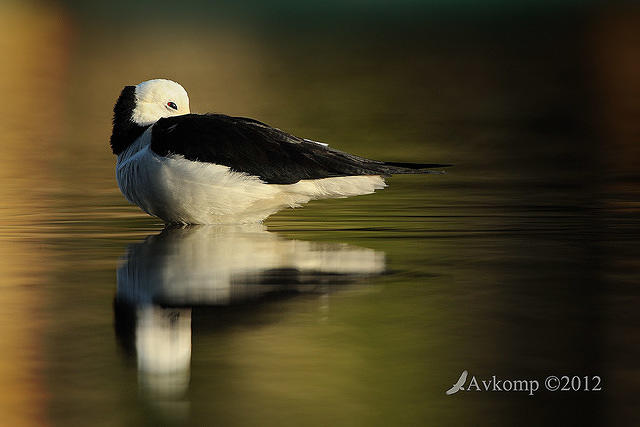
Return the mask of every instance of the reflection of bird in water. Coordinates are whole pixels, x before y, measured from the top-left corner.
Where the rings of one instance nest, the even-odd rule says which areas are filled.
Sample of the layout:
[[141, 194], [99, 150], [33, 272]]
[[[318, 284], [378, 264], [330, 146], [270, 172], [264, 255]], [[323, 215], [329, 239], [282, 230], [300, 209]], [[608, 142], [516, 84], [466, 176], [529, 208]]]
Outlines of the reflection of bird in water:
[[384, 266], [384, 254], [368, 249], [355, 247], [344, 244], [330, 244], [284, 239], [271, 232], [267, 232], [261, 223], [238, 226], [197, 226], [186, 228], [168, 228], [158, 235], [149, 237], [142, 243], [130, 245], [125, 263], [118, 270], [118, 297], [140, 303], [152, 303], [189, 306], [196, 305], [221, 305], [236, 304], [276, 292], [310, 292], [325, 284], [333, 284], [363, 276], [382, 273]]
[[199, 115], [190, 113], [188, 96], [183, 87], [173, 81], [157, 79], [124, 88], [115, 106], [111, 147], [117, 158], [116, 174], [120, 189], [128, 200], [168, 223], [199, 224], [257, 222], [285, 207], [295, 207], [315, 199], [346, 197], [371, 193], [386, 186], [383, 177], [394, 174], [435, 173], [428, 169], [447, 165], [388, 162], [383, 162], [364, 158], [330, 148], [325, 144], [297, 137], [252, 119], [215, 114]]
[[226, 321], [254, 315], [258, 305], [275, 298], [297, 294], [316, 294], [325, 295], [332, 290], [385, 271], [385, 258], [383, 253], [338, 243], [320, 243], [285, 239], [274, 233], [266, 231], [262, 223], [240, 226], [195, 226], [187, 228], [167, 228], [157, 235], [150, 236], [142, 242], [130, 245], [117, 272], [118, 287], [114, 305], [116, 333], [122, 345], [136, 355], [141, 388], [153, 395], [154, 399], [175, 400], [184, 394], [189, 384], [191, 349], [191, 307], [202, 306], [227, 313]]

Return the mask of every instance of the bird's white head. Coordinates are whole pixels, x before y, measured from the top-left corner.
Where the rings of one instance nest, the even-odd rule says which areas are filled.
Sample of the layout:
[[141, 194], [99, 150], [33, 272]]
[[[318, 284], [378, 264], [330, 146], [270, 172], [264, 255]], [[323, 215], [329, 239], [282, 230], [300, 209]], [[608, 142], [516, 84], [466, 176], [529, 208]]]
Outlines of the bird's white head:
[[189, 99], [186, 90], [179, 84], [173, 81], [164, 79], [154, 79], [140, 83], [135, 86], [135, 105], [130, 119], [139, 126], [146, 126], [154, 123], [161, 118], [181, 115], [190, 113], [189, 104]]

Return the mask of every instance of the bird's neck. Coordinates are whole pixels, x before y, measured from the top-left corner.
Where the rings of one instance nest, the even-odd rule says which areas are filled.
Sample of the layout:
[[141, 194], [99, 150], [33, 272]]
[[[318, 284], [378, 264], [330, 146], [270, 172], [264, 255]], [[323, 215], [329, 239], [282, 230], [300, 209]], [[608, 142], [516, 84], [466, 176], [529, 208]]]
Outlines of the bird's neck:
[[135, 123], [132, 119], [134, 109], [136, 105], [135, 90], [135, 86], [126, 86], [121, 93], [116, 103], [114, 108], [113, 125], [113, 129], [110, 141], [111, 147], [114, 154], [118, 155], [134, 142], [150, 125], [142, 126]]
[[141, 126], [130, 121], [127, 123], [120, 123], [114, 122], [113, 130], [110, 141], [113, 153], [117, 155], [121, 153], [137, 140], [151, 125]]

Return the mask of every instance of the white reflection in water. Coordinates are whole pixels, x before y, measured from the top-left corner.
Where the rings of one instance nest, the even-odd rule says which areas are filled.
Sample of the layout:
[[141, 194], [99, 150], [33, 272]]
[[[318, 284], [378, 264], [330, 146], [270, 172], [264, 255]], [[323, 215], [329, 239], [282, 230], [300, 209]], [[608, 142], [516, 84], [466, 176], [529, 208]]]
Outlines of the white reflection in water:
[[[168, 404], [184, 398], [190, 379], [191, 339], [191, 306], [230, 306], [263, 299], [275, 295], [297, 293], [314, 293], [322, 295], [320, 317], [326, 317], [328, 308], [328, 292], [368, 276], [380, 274], [385, 270], [385, 253], [340, 243], [320, 243], [286, 239], [266, 230], [262, 224], [237, 226], [197, 226], [185, 228], [167, 228], [157, 235], [147, 237], [143, 242], [130, 245], [117, 272], [118, 283], [115, 310], [117, 335], [123, 345], [136, 353], [140, 389], [155, 402]], [[175, 415], [176, 406], [170, 404], [171, 411]]]
[[140, 385], [143, 389], [152, 393], [155, 398], [170, 398], [183, 396], [188, 387], [191, 352], [191, 308], [176, 309], [159, 307], [151, 304], [142, 304], [136, 308], [135, 329], [135, 344]]

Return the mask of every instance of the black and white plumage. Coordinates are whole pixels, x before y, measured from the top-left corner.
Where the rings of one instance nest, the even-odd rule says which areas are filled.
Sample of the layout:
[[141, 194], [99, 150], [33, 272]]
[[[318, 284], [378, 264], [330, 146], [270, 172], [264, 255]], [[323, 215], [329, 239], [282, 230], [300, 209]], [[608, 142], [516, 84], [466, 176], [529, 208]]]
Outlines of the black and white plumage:
[[127, 199], [147, 212], [169, 223], [198, 224], [256, 222], [285, 207], [295, 207], [314, 199], [344, 197], [371, 193], [386, 186], [383, 177], [393, 174], [434, 173], [428, 169], [447, 165], [386, 162], [367, 159], [333, 149], [324, 144], [297, 137], [252, 119], [215, 114], [190, 114], [188, 95], [181, 85], [169, 80], [157, 79], [124, 88], [114, 108], [114, 120], [110, 146], [117, 157], [116, 174], [119, 187]]

